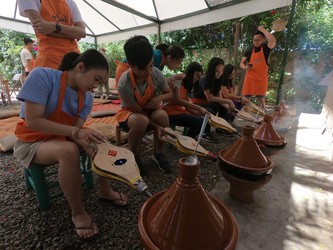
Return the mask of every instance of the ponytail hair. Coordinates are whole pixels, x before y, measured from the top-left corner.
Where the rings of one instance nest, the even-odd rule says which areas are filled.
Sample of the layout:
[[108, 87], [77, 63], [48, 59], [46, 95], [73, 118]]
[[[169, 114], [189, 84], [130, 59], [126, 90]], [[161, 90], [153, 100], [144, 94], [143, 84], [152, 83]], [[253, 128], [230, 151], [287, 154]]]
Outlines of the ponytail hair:
[[90, 49], [80, 54], [76, 52], [70, 52], [64, 55], [64, 56], [61, 62], [58, 67], [58, 70], [64, 71], [68, 71], [74, 68], [77, 64], [81, 62], [84, 64], [86, 71], [90, 70], [91, 69], [105, 69], [109, 72], [109, 66], [107, 61], [105, 57], [98, 51], [94, 49]]
[[161, 43], [155, 47], [156, 49], [162, 51], [162, 54], [166, 57], [170, 55], [173, 60], [180, 60], [184, 59], [185, 55], [185, 53], [181, 46], [177, 45], [168, 45], [164, 43]]
[[169, 46], [170, 45], [163, 43], [160, 44], [155, 47], [155, 49], [162, 51], [162, 54]]

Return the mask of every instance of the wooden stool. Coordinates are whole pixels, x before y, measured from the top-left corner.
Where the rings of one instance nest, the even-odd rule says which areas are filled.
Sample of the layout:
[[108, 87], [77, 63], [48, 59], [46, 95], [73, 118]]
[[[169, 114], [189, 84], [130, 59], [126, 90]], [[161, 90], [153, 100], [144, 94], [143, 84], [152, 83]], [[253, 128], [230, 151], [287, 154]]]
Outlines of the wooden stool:
[[[24, 168], [25, 181], [27, 189], [29, 190], [33, 189], [35, 191], [38, 203], [38, 208], [43, 211], [48, 209], [51, 203], [51, 199], [53, 199], [62, 195], [62, 193], [59, 186], [59, 182], [50, 180], [57, 172], [57, 170], [53, 171], [44, 172], [45, 168], [50, 165], [31, 164], [29, 168]], [[81, 172], [84, 178], [83, 182], [86, 189], [93, 189], [93, 180], [91, 168], [91, 161], [89, 157], [85, 153], [81, 153], [80, 158], [80, 162]]]
[[[121, 142], [125, 140], [123, 139], [122, 141], [121, 134], [122, 132], [126, 132], [118, 125], [116, 127], [116, 146], [122, 146], [120, 145], [125, 144]], [[126, 135], [126, 139], [127, 141], [127, 137]]]

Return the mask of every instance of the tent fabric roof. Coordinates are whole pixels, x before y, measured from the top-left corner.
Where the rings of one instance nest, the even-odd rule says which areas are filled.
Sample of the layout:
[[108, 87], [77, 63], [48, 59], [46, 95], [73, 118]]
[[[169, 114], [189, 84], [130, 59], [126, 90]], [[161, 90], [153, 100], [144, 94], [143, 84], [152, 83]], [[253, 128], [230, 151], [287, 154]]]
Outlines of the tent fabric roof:
[[[240, 17], [290, 5], [293, 0], [185, 0], [75, 0], [87, 27], [86, 31], [87, 35], [84, 41], [98, 44], [112, 41], [125, 40], [134, 35], [143, 35], [156, 34], [159, 32], [165, 32], [190, 28]], [[32, 28], [28, 19], [20, 16], [17, 6], [16, 0], [1, 1], [0, 14], [0, 27], [25, 33], [34, 33]]]

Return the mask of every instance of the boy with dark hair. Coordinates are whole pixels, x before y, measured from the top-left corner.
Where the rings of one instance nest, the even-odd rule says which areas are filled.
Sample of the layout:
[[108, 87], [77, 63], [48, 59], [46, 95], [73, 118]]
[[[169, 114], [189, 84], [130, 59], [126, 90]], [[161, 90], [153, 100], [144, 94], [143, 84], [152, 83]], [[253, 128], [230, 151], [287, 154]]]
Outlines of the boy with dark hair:
[[[123, 73], [119, 80], [118, 89], [122, 109], [117, 113], [116, 118], [122, 128], [128, 132], [128, 140], [129, 148], [134, 154], [142, 176], [145, 172], [139, 154], [141, 143], [148, 128], [154, 130], [154, 160], [156, 160], [161, 170], [165, 172], [171, 172], [169, 161], [163, 153], [163, 141], [160, 139], [163, 128], [169, 126], [169, 122], [167, 114], [160, 107], [161, 103], [173, 100], [173, 94], [164, 77], [160, 70], [154, 67], [153, 60], [153, 49], [147, 38], [143, 36], [135, 36], [126, 41], [124, 48], [126, 56], [130, 69]], [[159, 95], [155, 95], [158, 88], [163, 93]]]
[[21, 50], [20, 55], [21, 61], [24, 68], [24, 72], [23, 78], [25, 79], [34, 67], [34, 57], [32, 53], [34, 41], [30, 38], [28, 37], [26, 37], [23, 39], [24, 43], [24, 48]]

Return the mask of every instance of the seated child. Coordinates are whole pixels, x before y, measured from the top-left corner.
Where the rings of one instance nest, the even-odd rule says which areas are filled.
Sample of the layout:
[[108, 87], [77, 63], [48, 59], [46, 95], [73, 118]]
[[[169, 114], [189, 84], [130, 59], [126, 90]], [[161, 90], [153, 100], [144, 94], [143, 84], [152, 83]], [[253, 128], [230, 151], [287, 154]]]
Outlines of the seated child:
[[[139, 155], [141, 143], [147, 129], [154, 129], [154, 158], [158, 163], [161, 170], [165, 172], [171, 172], [169, 161], [163, 153], [163, 142], [161, 138], [162, 129], [169, 126], [169, 121], [166, 112], [160, 108], [161, 103], [173, 100], [173, 94], [164, 77], [161, 71], [154, 67], [153, 62], [153, 49], [147, 38], [143, 36], [135, 36], [126, 41], [124, 48], [127, 60], [130, 67], [127, 71], [122, 74], [119, 80], [118, 87], [118, 91], [121, 102], [122, 109], [116, 114], [116, 118], [120, 126], [126, 131], [128, 131], [128, 140], [129, 148], [134, 154], [142, 176], [146, 174]], [[156, 95], [156, 89], [161, 90], [162, 94]]]

